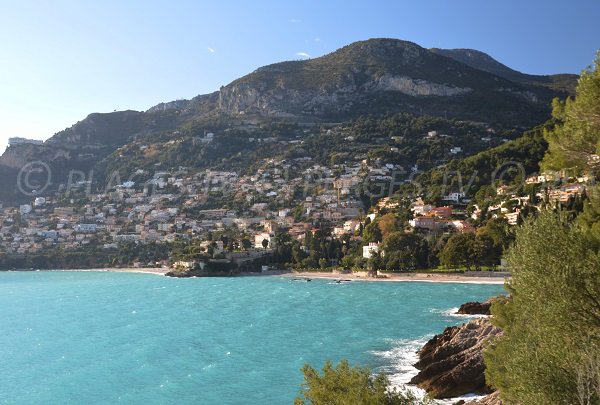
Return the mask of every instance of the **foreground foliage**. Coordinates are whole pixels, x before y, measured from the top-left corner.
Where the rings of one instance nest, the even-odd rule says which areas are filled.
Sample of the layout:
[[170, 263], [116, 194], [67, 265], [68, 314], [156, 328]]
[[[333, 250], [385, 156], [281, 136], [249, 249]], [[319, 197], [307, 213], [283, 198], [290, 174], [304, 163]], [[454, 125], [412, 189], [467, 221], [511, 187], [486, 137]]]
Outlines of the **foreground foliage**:
[[[565, 212], [548, 210], [541, 213], [537, 220], [530, 220], [517, 231], [515, 245], [510, 249], [507, 259], [513, 276], [508, 286], [513, 300], [493, 305], [492, 312], [495, 321], [504, 331], [504, 336], [485, 352], [486, 380], [500, 390], [502, 398], [508, 403], [529, 404], [575, 404], [588, 405], [600, 403], [600, 202], [597, 188], [588, 188], [589, 198], [583, 205], [583, 212], [574, 222]], [[584, 70], [577, 87], [577, 98], [563, 103], [555, 101], [553, 115], [557, 123], [553, 129], [544, 131], [549, 147], [543, 162], [544, 167], [552, 169], [576, 169], [576, 173], [585, 172], [593, 175], [597, 171], [600, 159], [600, 54], [595, 62], [595, 69]]]
[[389, 381], [385, 375], [381, 374], [373, 376], [368, 368], [350, 366], [347, 360], [342, 360], [335, 368], [330, 361], [326, 362], [321, 374], [307, 363], [302, 369], [305, 379], [300, 396], [295, 399], [294, 404], [299, 405], [307, 404], [318, 405], [405, 405], [424, 404], [409, 392], [402, 392], [389, 388]]
[[600, 165], [600, 52], [594, 63], [594, 68], [589, 68], [582, 73], [578, 83], [575, 99], [567, 99], [564, 103], [557, 100], [553, 101], [553, 116], [559, 123], [551, 130], [547, 130], [544, 135], [549, 144], [549, 150], [544, 159], [543, 164], [546, 168], [555, 169], [575, 168], [579, 170], [591, 169], [597, 171]]
[[504, 336], [485, 352], [487, 381], [500, 390], [502, 398], [508, 403], [535, 405], [540, 404], [600, 404], [600, 256], [595, 245], [584, 228], [576, 223], [567, 223], [560, 214], [545, 210], [536, 221], [528, 221], [517, 232], [516, 240], [507, 257], [513, 276], [508, 286], [513, 300], [493, 305], [492, 310], [494, 321], [504, 330]]

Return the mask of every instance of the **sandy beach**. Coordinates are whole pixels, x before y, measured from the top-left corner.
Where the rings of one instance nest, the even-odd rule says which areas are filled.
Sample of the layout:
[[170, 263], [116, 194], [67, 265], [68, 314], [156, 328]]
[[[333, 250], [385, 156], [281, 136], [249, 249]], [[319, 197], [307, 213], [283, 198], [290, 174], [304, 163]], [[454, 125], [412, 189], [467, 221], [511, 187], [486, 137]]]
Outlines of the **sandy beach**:
[[109, 272], [132, 273], [140, 273], [149, 274], [164, 275], [171, 270], [165, 267], [158, 267], [154, 268], [109, 268], [87, 269], [76, 269], [54, 270], [39, 270], [42, 271], [63, 271], [86, 272]]
[[[283, 271], [268, 271], [270, 272], [242, 273], [236, 276], [241, 277], [248, 276], [259, 277], [272, 276], [298, 278], [344, 280], [378, 282], [421, 282], [454, 283], [491, 284], [504, 284], [506, 278], [500, 277], [478, 276], [467, 276], [462, 274], [426, 273], [395, 273], [377, 277], [368, 276], [366, 272], [356, 272], [347, 274], [328, 272], [305, 272]], [[136, 273], [164, 275], [172, 269], [165, 267], [156, 267], [154, 268], [108, 268], [86, 269], [42, 270], [37, 271], [62, 271], [85, 272], [107, 272]]]
[[356, 273], [344, 274], [325, 272], [289, 272], [280, 275], [286, 277], [310, 278], [345, 280], [358, 280], [376, 282], [426, 282], [449, 283], [495, 284], [504, 284], [506, 278], [500, 277], [486, 277], [466, 276], [461, 274], [425, 273], [403, 273], [387, 274], [382, 277], [370, 277], [363, 273]]

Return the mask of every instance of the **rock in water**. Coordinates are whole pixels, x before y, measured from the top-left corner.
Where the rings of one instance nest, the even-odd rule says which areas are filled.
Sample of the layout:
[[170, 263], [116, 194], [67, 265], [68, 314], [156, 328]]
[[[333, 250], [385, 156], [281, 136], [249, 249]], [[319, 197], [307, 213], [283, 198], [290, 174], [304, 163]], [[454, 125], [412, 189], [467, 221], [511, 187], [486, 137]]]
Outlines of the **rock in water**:
[[490, 311], [491, 305], [494, 299], [493, 298], [483, 302], [469, 302], [462, 304], [456, 314], [475, 315], [490, 315]]
[[443, 333], [435, 336], [425, 344], [419, 352], [419, 360], [414, 366], [421, 371], [410, 382], [425, 390], [434, 398], [451, 398], [470, 393], [488, 394], [492, 391], [485, 385], [483, 350], [489, 338], [500, 335], [501, 330], [490, 323], [489, 319], [478, 319], [462, 325], [446, 328]]

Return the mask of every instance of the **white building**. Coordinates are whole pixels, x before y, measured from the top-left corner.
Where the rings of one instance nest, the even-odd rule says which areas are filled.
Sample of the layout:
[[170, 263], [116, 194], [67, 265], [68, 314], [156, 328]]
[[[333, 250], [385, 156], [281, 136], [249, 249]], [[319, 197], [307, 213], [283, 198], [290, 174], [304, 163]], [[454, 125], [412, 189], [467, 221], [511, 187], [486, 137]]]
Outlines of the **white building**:
[[213, 256], [222, 253], [224, 250], [224, 246], [223, 241], [219, 240], [217, 241], [204, 241], [199, 245], [203, 248], [208, 252], [209, 248], [211, 248], [213, 252]]
[[97, 228], [97, 224], [78, 224], [74, 226], [74, 228], [75, 232], [86, 233], [91, 233], [96, 232]]
[[170, 232], [173, 228], [174, 225], [170, 223], [158, 223], [157, 226], [157, 230], [163, 232]]
[[46, 202], [46, 199], [43, 197], [36, 197], [34, 201], [34, 206], [39, 207], [43, 206]]
[[451, 201], [455, 203], [457, 203], [466, 196], [464, 192], [453, 192], [442, 198], [443, 201]]
[[140, 240], [140, 236], [136, 234], [118, 234], [120, 235], [115, 235], [113, 239], [114, 239], [115, 242], [132, 242]]
[[269, 233], [261, 233], [255, 235], [255, 242], [254, 244], [256, 249], [264, 249], [263, 243], [264, 239], [268, 241], [268, 247], [272, 247], [271, 236]]
[[380, 244], [371, 242], [367, 245], [363, 246], [363, 258], [367, 258], [367, 259], [371, 258], [375, 256], [379, 253], [380, 248]]
[[513, 226], [518, 224], [518, 220], [520, 212], [520, 210], [518, 209], [514, 212], [510, 213], [506, 213], [505, 216], [509, 225], [513, 225]]
[[23, 204], [25, 205], [20, 205], [19, 210], [20, 215], [25, 215], [31, 213], [32, 209], [32, 206], [28, 204]]

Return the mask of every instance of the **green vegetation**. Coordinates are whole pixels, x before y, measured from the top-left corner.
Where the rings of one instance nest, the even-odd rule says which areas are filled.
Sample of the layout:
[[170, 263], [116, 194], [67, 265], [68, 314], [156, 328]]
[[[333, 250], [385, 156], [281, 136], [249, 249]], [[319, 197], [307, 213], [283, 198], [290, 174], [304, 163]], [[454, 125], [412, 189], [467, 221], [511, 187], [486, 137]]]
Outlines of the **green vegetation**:
[[136, 261], [145, 266], [151, 262], [153, 266], [156, 261], [168, 260], [171, 249], [171, 244], [159, 243], [138, 244], [130, 242], [120, 244], [118, 249], [105, 249], [97, 244], [91, 244], [81, 248], [68, 250], [62, 249], [50, 249], [43, 253], [29, 254], [0, 254], [0, 269], [73, 269], [119, 267], [131, 267]]
[[[576, 208], [570, 212], [546, 209], [536, 218], [529, 219], [516, 231], [516, 240], [506, 257], [513, 276], [507, 287], [513, 298], [503, 302], [495, 303], [492, 308], [493, 321], [504, 330], [504, 335], [485, 351], [486, 380], [499, 390], [502, 398], [509, 404], [577, 404], [588, 405], [600, 403], [600, 206], [597, 187], [588, 191], [589, 198], [583, 204], [583, 212], [573, 220], [580, 210]], [[573, 165], [581, 171], [596, 171], [600, 135], [600, 56], [596, 61], [596, 69], [584, 72], [577, 88], [577, 98], [563, 103], [555, 102], [554, 116], [558, 123], [554, 128], [544, 132], [550, 147], [543, 164], [548, 168], [564, 169]]]
[[546, 130], [544, 134], [549, 144], [549, 150], [543, 161], [545, 167], [551, 169], [562, 169], [576, 167], [579, 171], [586, 170], [596, 171], [600, 164], [600, 53], [595, 60], [595, 69], [590, 68], [582, 72], [576, 91], [576, 99], [569, 98], [564, 102], [553, 100], [553, 116], [558, 123], [550, 130]]
[[408, 234], [400, 231], [396, 231], [386, 235], [383, 240], [383, 250], [387, 253], [381, 258], [382, 262], [382, 268], [390, 270], [408, 270], [421, 269], [429, 267], [429, 255], [430, 251], [428, 241], [419, 235], [415, 234]]
[[439, 203], [442, 196], [451, 191], [464, 191], [467, 197], [474, 197], [476, 202], [483, 202], [490, 192], [495, 195], [495, 191], [488, 189], [503, 183], [510, 184], [520, 184], [524, 176], [539, 172], [539, 163], [542, 159], [547, 149], [547, 143], [543, 136], [544, 128], [550, 128], [552, 123], [547, 123], [532, 130], [524, 132], [523, 136], [499, 146], [486, 150], [465, 158], [452, 160], [447, 165], [435, 168], [416, 177], [415, 182], [401, 187], [397, 195], [422, 195], [430, 202]]
[[[566, 221], [554, 212], [545, 211], [535, 220], [528, 220], [517, 232], [516, 242], [508, 254], [508, 261], [512, 274], [508, 289], [512, 296], [511, 300], [493, 307], [494, 322], [504, 330], [504, 336], [485, 353], [487, 381], [500, 390], [502, 397], [509, 403], [532, 404], [591, 404], [600, 402], [600, 301], [600, 256], [597, 249], [580, 226]], [[590, 402], [579, 402], [583, 397], [590, 398]]]
[[[242, 174], [254, 174], [265, 167], [265, 160], [278, 159], [290, 161], [297, 158], [311, 157], [311, 165], [316, 163], [326, 166], [353, 164], [361, 160], [357, 156], [363, 156], [370, 161], [381, 159], [387, 163], [400, 165], [406, 170], [416, 163], [421, 170], [427, 170], [447, 161], [452, 147], [460, 147], [467, 156], [501, 144], [503, 139], [513, 139], [518, 133], [513, 129], [501, 125], [488, 141], [481, 141], [482, 137], [487, 136], [488, 126], [478, 123], [425, 115], [421, 116], [405, 113], [380, 113], [376, 115], [356, 116], [352, 119], [333, 127], [314, 127], [304, 131], [295, 123], [284, 121], [266, 120], [256, 127], [241, 129], [232, 128], [232, 123], [225, 120], [219, 123], [204, 121], [184, 126], [177, 131], [162, 131], [131, 142], [111, 154], [101, 162], [99, 168], [105, 177], [101, 183], [101, 189], [107, 184], [115, 185], [116, 179], [110, 180], [118, 172], [118, 179], [124, 181], [140, 169], [146, 171], [145, 175], [137, 175], [132, 179], [139, 184], [148, 179], [155, 170], [176, 170], [181, 166], [197, 170], [234, 170]], [[218, 195], [211, 196], [205, 208], [231, 206], [231, 200]], [[208, 143], [200, 142], [208, 128], [215, 131], [214, 141]], [[430, 139], [425, 136], [430, 131], [436, 131], [441, 135]], [[290, 170], [286, 175], [286, 181], [295, 176], [295, 170]]]
[[486, 225], [478, 229], [476, 233], [458, 233], [450, 236], [445, 245], [439, 254], [441, 264], [449, 268], [465, 267], [469, 272], [473, 266], [476, 270], [480, 270], [484, 266], [490, 266], [493, 268], [499, 262], [504, 250], [510, 243], [513, 239], [513, 235], [505, 221], [489, 220]]
[[330, 361], [326, 362], [321, 374], [307, 363], [302, 370], [305, 379], [300, 396], [295, 399], [294, 405], [377, 405], [416, 405], [426, 403], [417, 399], [409, 392], [403, 392], [389, 388], [389, 381], [385, 375], [381, 374], [373, 376], [368, 368], [349, 366], [348, 360], [342, 360], [335, 368]]

